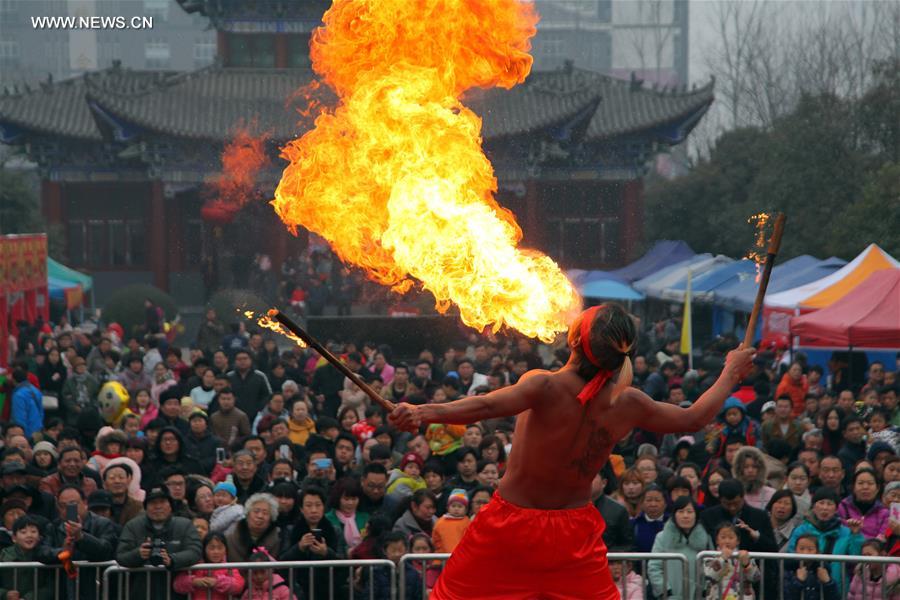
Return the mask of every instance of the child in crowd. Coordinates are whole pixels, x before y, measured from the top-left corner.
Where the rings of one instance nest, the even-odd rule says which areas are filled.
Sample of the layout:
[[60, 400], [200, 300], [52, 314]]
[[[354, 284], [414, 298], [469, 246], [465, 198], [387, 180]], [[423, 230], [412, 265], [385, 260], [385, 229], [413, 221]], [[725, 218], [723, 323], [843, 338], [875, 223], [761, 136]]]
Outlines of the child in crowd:
[[[240, 594], [244, 587], [245, 582], [239, 571], [235, 569], [223, 569], [184, 571], [178, 573], [175, 578], [173, 586], [176, 593], [187, 595], [193, 600], [223, 600]], [[222, 533], [211, 533], [201, 538], [204, 542], [204, 558], [206, 563], [225, 563], [227, 554], [226, 540]]]
[[618, 588], [620, 594], [621, 600], [643, 600], [644, 596], [641, 576], [633, 571], [629, 561], [611, 561], [609, 565], [611, 575]]
[[[817, 490], [812, 500], [812, 507], [804, 522], [795, 528], [787, 547], [787, 553], [793, 553], [800, 538], [809, 534], [816, 538], [818, 548], [824, 554], [847, 555], [859, 555], [864, 538], [860, 532], [862, 521], [857, 519], [846, 520], [847, 526], [843, 525], [837, 513], [838, 497], [834, 491], [824, 487]], [[839, 588], [843, 588], [844, 564], [835, 561], [830, 567], [830, 576], [836, 583]]]
[[[887, 600], [900, 600], [900, 564], [896, 563], [887, 565], [874, 563], [867, 564], [863, 563], [856, 565], [851, 582], [847, 600], [864, 600], [880, 598]], [[871, 557], [886, 556], [884, 543], [877, 539], [871, 539], [863, 543], [861, 555]]]
[[467, 514], [469, 502], [464, 489], [453, 489], [447, 501], [447, 513], [440, 517], [434, 527], [432, 535], [432, 540], [437, 553], [452, 553], [462, 538], [471, 521]]
[[149, 423], [158, 417], [159, 412], [157, 404], [153, 402], [150, 391], [146, 389], [140, 389], [136, 391], [131, 408], [132, 411], [140, 417], [140, 429], [144, 431]]
[[[280, 575], [272, 569], [252, 569], [250, 576], [250, 580], [246, 590], [240, 600], [297, 600], [288, 585]], [[248, 562], [274, 562], [274, 557], [263, 547], [257, 547], [250, 556]]]
[[895, 454], [900, 452], [900, 427], [893, 427], [890, 423], [890, 411], [880, 406], [873, 409], [869, 416], [869, 434], [867, 438], [868, 446], [866, 447], [871, 448], [873, 444], [879, 441], [887, 443], [891, 448]]
[[216, 507], [213, 512], [210, 519], [210, 528], [211, 532], [225, 533], [232, 525], [241, 520], [244, 516], [244, 510], [237, 502], [237, 492], [236, 487], [229, 477], [229, 479], [216, 485], [214, 489], [214, 500]]
[[[17, 518], [12, 527], [12, 545], [0, 551], [0, 563], [31, 562], [39, 561], [47, 563], [58, 562], [46, 546], [41, 545], [42, 538], [39, 521], [34, 516], [27, 515]], [[15, 569], [6, 567], [0, 571], [0, 597], [4, 600], [51, 600], [54, 594], [50, 584], [52, 577], [39, 577], [39, 571], [32, 568]]]
[[[817, 561], [805, 561], [800, 561], [797, 570], [785, 569], [783, 591], [785, 600], [839, 600], [838, 582], [832, 577], [825, 565]], [[792, 551], [798, 554], [820, 554], [819, 539], [815, 534], [807, 533], [798, 535], [792, 542], [795, 546]]]
[[410, 452], [404, 455], [399, 467], [391, 470], [387, 488], [387, 494], [397, 500], [401, 500], [410, 496], [416, 491], [426, 487], [425, 481], [421, 476], [421, 472], [423, 465], [423, 460], [419, 455], [413, 452]]
[[727, 399], [718, 416], [718, 435], [710, 441], [708, 451], [717, 457], [721, 457], [724, 453], [727, 439], [732, 436], [740, 437], [746, 446], [758, 446], [761, 438], [758, 424], [747, 415], [745, 406], [741, 400], [732, 396]]
[[[407, 538], [402, 532], [392, 531], [382, 536], [379, 546], [380, 547], [379, 558], [390, 560], [399, 567], [400, 560], [407, 552]], [[372, 570], [375, 600], [391, 600], [391, 571], [386, 567], [377, 567]], [[405, 582], [399, 583], [406, 586], [406, 598], [422, 598], [422, 582], [419, 572], [414, 568], [407, 568], [405, 572]], [[364, 586], [364, 591], [368, 592], [368, 586]]]
[[[442, 570], [442, 563], [438, 560], [433, 561], [419, 561], [413, 562], [413, 567], [419, 572], [428, 593], [433, 589]], [[431, 554], [436, 552], [431, 537], [424, 533], [416, 533], [411, 536], [410, 547], [412, 554]]]
[[209, 533], [210, 529], [209, 520], [206, 518], [201, 516], [197, 516], [191, 519], [198, 533], [198, 537], [203, 541]]
[[715, 542], [717, 550], [721, 553], [721, 557], [705, 560], [703, 566], [704, 574], [708, 583], [706, 594], [707, 600], [753, 600], [755, 596], [752, 585], [760, 580], [760, 571], [754, 560], [750, 558], [747, 550], [738, 550], [739, 536], [736, 527], [730, 523], [722, 523], [715, 531]]

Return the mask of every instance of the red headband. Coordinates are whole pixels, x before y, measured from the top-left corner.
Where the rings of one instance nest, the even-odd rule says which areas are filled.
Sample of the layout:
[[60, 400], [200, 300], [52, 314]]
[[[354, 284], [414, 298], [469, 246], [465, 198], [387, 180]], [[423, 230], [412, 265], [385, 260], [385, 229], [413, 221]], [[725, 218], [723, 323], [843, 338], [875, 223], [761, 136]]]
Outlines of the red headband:
[[595, 317], [602, 305], [598, 305], [588, 309], [583, 315], [580, 327], [580, 339], [581, 347], [586, 359], [594, 366], [600, 368], [597, 374], [588, 382], [577, 396], [579, 401], [584, 404], [595, 396], [600, 391], [613, 375], [612, 371], [603, 369], [593, 354], [590, 345], [590, 332]]

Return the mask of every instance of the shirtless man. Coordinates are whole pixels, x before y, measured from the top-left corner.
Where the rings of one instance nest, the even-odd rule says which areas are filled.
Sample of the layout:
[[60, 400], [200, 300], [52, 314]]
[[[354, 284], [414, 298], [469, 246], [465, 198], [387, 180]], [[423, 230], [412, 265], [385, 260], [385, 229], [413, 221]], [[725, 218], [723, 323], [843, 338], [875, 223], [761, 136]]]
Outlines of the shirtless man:
[[717, 414], [732, 390], [752, 368], [753, 349], [731, 351], [719, 380], [688, 409], [657, 402], [631, 386], [631, 360], [637, 335], [632, 317], [619, 305], [607, 304], [588, 309], [572, 325], [567, 336], [572, 356], [559, 372], [530, 371], [514, 386], [448, 403], [415, 406], [402, 402], [389, 417], [397, 428], [413, 431], [425, 423], [465, 424], [518, 414], [515, 439], [519, 440], [509, 458], [505, 474], [493, 499], [478, 515], [455, 550], [431, 596], [432, 600], [557, 598], [562, 599], [619, 598], [609, 571], [602, 536], [605, 526], [598, 512], [590, 503], [591, 481], [606, 461], [617, 440], [636, 427], [660, 433], [701, 430]]

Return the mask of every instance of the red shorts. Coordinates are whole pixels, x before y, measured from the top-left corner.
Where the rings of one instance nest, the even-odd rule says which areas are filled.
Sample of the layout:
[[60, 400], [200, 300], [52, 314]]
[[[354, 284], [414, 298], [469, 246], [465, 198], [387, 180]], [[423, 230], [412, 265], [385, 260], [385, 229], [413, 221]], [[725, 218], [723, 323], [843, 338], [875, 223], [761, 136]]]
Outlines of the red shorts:
[[581, 508], [560, 510], [543, 510], [519, 507], [508, 502], [495, 493], [492, 499], [477, 515], [454, 550], [431, 595], [430, 600], [466, 600], [477, 599], [506, 600], [617, 600], [620, 596], [609, 571], [606, 555], [607, 549], [602, 539], [605, 524], [598, 510], [591, 503]]

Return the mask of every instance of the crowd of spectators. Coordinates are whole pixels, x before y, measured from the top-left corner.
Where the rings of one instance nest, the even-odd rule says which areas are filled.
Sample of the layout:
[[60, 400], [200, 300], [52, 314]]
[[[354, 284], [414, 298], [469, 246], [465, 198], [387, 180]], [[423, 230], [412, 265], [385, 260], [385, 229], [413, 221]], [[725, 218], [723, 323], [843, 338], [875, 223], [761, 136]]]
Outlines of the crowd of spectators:
[[[414, 434], [392, 430], [382, 409], [333, 366], [311, 350], [282, 345], [258, 330], [227, 332], [210, 310], [191, 348], [170, 346], [161, 335], [122, 339], [120, 329], [101, 328], [89, 335], [67, 327], [33, 332], [0, 380], [2, 429], [0, 562], [118, 561], [123, 566], [159, 565], [176, 572], [173, 592], [196, 598], [308, 597], [310, 581], [320, 590], [328, 588], [328, 571], [296, 571], [292, 589], [284, 573], [263, 569], [251, 575], [227, 567], [189, 572], [180, 569], [199, 563], [253, 562], [383, 558], [397, 562], [406, 552], [451, 552], [497, 488], [514, 441], [514, 418], [459, 425], [431, 424]], [[900, 597], [900, 565], [862, 569], [842, 563], [788, 562], [783, 571], [750, 558], [747, 551], [900, 556], [900, 522], [891, 518], [891, 505], [900, 510], [900, 415], [896, 365], [870, 364], [865, 384], [835, 393], [819, 368], [761, 351], [753, 373], [735, 389], [716, 420], [698, 431], [662, 435], [637, 429], [620, 442], [594, 482], [592, 500], [606, 521], [605, 540], [610, 551], [673, 552], [692, 558], [705, 549], [722, 551], [696, 575], [707, 598], [772, 597], [781, 585], [787, 598], [837, 598], [844, 588], [852, 599], [876, 589]], [[447, 402], [513, 385], [530, 368], [560, 369], [568, 356], [565, 347], [542, 347], [526, 339], [470, 337], [437, 354], [428, 348], [402, 361], [388, 345], [359, 341], [329, 341], [329, 349], [387, 400], [417, 404]], [[689, 407], [714, 382], [722, 363], [712, 347], [691, 370], [671, 336], [671, 323], [659, 322], [646, 331], [634, 363], [634, 384], [657, 401]], [[615, 563], [611, 566], [626, 598], [681, 598], [681, 574], [652, 559], [647, 564]], [[376, 598], [389, 598], [389, 570], [375, 569], [336, 583], [335, 598], [373, 586]], [[0, 569], [0, 597], [15, 600], [37, 589], [42, 598], [52, 593], [47, 582], [12, 576]], [[104, 423], [98, 392], [108, 382], [120, 383], [129, 409], [112, 423]], [[441, 565], [427, 562], [407, 571], [406, 591], [416, 597], [435, 584]], [[133, 589], [167, 585], [164, 571], [141, 574]], [[94, 587], [80, 586], [81, 598], [96, 598]]]

